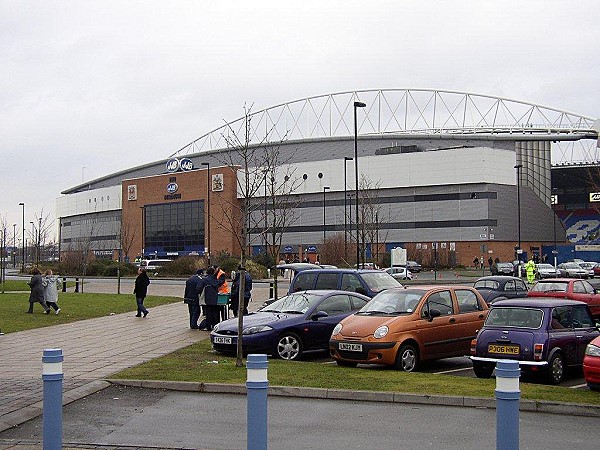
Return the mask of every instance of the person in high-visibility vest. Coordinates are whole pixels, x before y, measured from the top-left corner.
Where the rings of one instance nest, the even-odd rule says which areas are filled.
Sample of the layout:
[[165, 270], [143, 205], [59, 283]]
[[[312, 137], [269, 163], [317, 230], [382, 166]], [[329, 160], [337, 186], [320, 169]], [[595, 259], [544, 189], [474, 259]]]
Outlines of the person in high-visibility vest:
[[524, 267], [525, 267], [527, 278], [528, 283], [534, 283], [535, 279], [535, 270], [536, 266], [533, 260], [529, 259], [527, 263], [526, 263]]
[[230, 288], [226, 280], [227, 276], [225, 272], [218, 266], [214, 264], [215, 277], [219, 280], [223, 280], [223, 283], [219, 286], [218, 291], [219, 294], [229, 294], [230, 292]]

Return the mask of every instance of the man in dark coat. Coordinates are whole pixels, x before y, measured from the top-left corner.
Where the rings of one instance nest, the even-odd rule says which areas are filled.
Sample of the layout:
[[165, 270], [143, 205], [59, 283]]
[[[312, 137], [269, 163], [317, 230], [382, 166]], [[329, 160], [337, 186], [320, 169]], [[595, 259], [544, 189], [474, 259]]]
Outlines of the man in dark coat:
[[248, 304], [250, 300], [251, 296], [252, 284], [252, 278], [249, 272], [240, 266], [239, 266], [237, 271], [232, 285], [231, 298], [231, 307], [233, 311], [234, 316], [237, 317], [238, 313], [240, 288], [240, 271], [243, 270], [245, 271], [244, 281], [245, 279], [243, 296], [244, 302], [243, 315], [248, 315]]
[[45, 310], [45, 314], [50, 314], [50, 309], [47, 305], [44, 299], [44, 295], [43, 280], [41, 273], [37, 267], [34, 267], [32, 271], [32, 276], [30, 280], [27, 284], [29, 285], [31, 290], [29, 298], [29, 308], [27, 313], [32, 314], [33, 312], [33, 306], [35, 302], [39, 302]]
[[204, 270], [198, 269], [195, 275], [191, 276], [186, 282], [184, 297], [184, 301], [188, 306], [190, 321], [190, 329], [198, 329], [198, 322], [200, 315], [199, 292], [199, 284], [204, 273]]
[[145, 268], [138, 268], [138, 276], [136, 277], [134, 290], [133, 293], [135, 294], [137, 307], [137, 312], [136, 317], [146, 317], [149, 312], [143, 304], [145, 298], [147, 294], [147, 289], [150, 281]]
[[224, 279], [218, 279], [215, 275], [215, 271], [213, 267], [209, 267], [206, 271], [206, 275], [200, 281], [198, 285], [198, 293], [200, 294], [204, 293], [204, 297], [206, 317], [206, 329], [210, 331], [220, 320], [220, 309], [218, 305], [218, 289], [220, 285], [224, 283]]

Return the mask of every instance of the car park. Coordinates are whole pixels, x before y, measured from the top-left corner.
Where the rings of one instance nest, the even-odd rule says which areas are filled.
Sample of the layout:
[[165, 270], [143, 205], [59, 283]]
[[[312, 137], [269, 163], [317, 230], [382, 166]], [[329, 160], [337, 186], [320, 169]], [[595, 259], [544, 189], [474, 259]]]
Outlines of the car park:
[[393, 277], [398, 280], [412, 280], [413, 276], [411, 272], [404, 267], [400, 267], [398, 266], [396, 267], [392, 267], [384, 269], [385, 270], [383, 271], [388, 273]]
[[366, 295], [371, 298], [383, 290], [395, 287], [403, 287], [400, 283], [389, 274], [383, 271], [362, 269], [316, 269], [300, 271], [291, 281], [288, 293], [314, 289], [325, 290], [339, 290], [357, 292]]
[[560, 277], [560, 271], [550, 264], [546, 263], [541, 263], [536, 265], [536, 272], [535, 274], [538, 279], [553, 278]]
[[508, 262], [499, 262], [493, 264], [490, 270], [492, 275], [513, 275], [514, 271], [514, 267], [512, 263]]
[[522, 298], [526, 297], [528, 291], [527, 286], [522, 279], [510, 276], [487, 276], [479, 278], [475, 283], [473, 287], [479, 292], [488, 305], [496, 301], [512, 298]]
[[[346, 291], [314, 290], [294, 293], [280, 298], [268, 306], [254, 313], [243, 316], [242, 346], [244, 354], [262, 352], [287, 360], [298, 360], [306, 351], [327, 350], [329, 339], [333, 329], [342, 319], [363, 307], [371, 299], [360, 294]], [[210, 336], [212, 346], [217, 352], [234, 354], [237, 348], [238, 318], [233, 318], [219, 323], [213, 329]]]
[[583, 361], [583, 367], [584, 377], [589, 388], [593, 390], [600, 391], [600, 337], [597, 337], [587, 345]]
[[546, 279], [537, 281], [531, 288], [526, 296], [531, 297], [545, 297], [564, 298], [574, 300], [582, 301], [588, 304], [593, 316], [600, 319], [600, 295], [592, 285], [587, 280], [573, 279]]
[[464, 355], [468, 355], [470, 341], [482, 325], [489, 307], [473, 287], [453, 285], [454, 286], [421, 286], [404, 289], [400, 288], [389, 289], [380, 293], [356, 313], [345, 318], [334, 328], [329, 346], [331, 356], [341, 366], [355, 366], [360, 363], [392, 366], [399, 370], [410, 372], [417, 370], [421, 362], [431, 360]]
[[514, 299], [499, 301], [493, 304], [483, 326], [471, 344], [471, 358], [475, 375], [481, 378], [490, 378], [497, 361], [506, 359], [517, 360], [522, 373], [542, 375], [549, 383], [558, 384], [562, 381], [567, 367], [578, 367], [582, 365], [586, 345], [600, 334], [586, 303], [571, 300], [551, 298]]
[[582, 278], [584, 279], [589, 277], [588, 271], [582, 268], [578, 263], [574, 262], [565, 262], [567, 263], [562, 263], [557, 266], [561, 277], [574, 278]]

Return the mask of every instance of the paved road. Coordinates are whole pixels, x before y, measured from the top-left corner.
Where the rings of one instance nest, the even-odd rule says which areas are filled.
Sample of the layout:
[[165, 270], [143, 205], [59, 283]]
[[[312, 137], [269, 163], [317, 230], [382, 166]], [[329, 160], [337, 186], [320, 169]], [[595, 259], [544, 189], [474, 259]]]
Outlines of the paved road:
[[[330, 450], [365, 449], [487, 449], [495, 447], [496, 411], [488, 408], [460, 408], [447, 406], [300, 398], [269, 397], [268, 404], [269, 423], [268, 430], [269, 448], [273, 450], [326, 449]], [[113, 448], [127, 446], [147, 448], [224, 449], [246, 449], [246, 397], [242, 395], [207, 394], [112, 386], [64, 408], [63, 426], [65, 446], [99, 444]], [[597, 418], [520, 412], [520, 449], [597, 449]], [[41, 419], [36, 419], [18, 428], [0, 434], [0, 446], [23, 441], [37, 443], [41, 434]]]

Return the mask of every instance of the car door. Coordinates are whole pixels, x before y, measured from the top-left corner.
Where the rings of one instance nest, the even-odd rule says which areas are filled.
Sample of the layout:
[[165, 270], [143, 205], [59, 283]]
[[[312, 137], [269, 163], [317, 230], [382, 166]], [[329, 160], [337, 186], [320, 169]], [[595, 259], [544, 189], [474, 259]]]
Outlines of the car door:
[[520, 298], [524, 298], [527, 296], [528, 290], [527, 286], [523, 280], [515, 280], [515, 297]]
[[575, 333], [573, 329], [572, 314], [571, 308], [567, 306], [559, 306], [551, 309], [551, 321], [548, 332], [548, 350], [549, 354], [553, 349], [558, 348], [562, 351], [567, 365], [571, 365], [576, 364], [577, 358], [577, 342], [575, 338]]
[[572, 307], [573, 328], [577, 342], [577, 351], [575, 364], [583, 364], [583, 359], [587, 345], [600, 333], [596, 327], [594, 321], [588, 308], [584, 305]]
[[[303, 330], [303, 339], [306, 349], [327, 348], [334, 327], [344, 318], [353, 312], [353, 305], [349, 295], [345, 294], [335, 294], [324, 298], [314, 309], [311, 315], [307, 317], [307, 321], [304, 325]], [[321, 311], [327, 313], [327, 317], [320, 317], [313, 320], [314, 314]], [[357, 302], [356, 307], [360, 306]]]
[[467, 355], [470, 350], [470, 342], [476, 335], [478, 330], [483, 326], [483, 322], [487, 314], [485, 306], [481, 304], [476, 294], [472, 291], [468, 289], [462, 289], [458, 288], [454, 290], [456, 299], [458, 315], [456, 314], [455, 330], [453, 330], [454, 339], [456, 339], [456, 353], [460, 355]]
[[[455, 348], [459, 335], [456, 325], [456, 318], [454, 308], [454, 304], [450, 290], [444, 290], [431, 293], [425, 300], [420, 312], [421, 318], [416, 324], [417, 332], [422, 343], [422, 359], [427, 359], [443, 357], [455, 354]], [[429, 313], [433, 309], [438, 310], [441, 315], [430, 320]]]
[[589, 282], [584, 280], [583, 280], [573, 282], [573, 292], [576, 300], [584, 301], [590, 308], [592, 315], [596, 317], [600, 317], [600, 296]]

